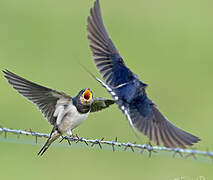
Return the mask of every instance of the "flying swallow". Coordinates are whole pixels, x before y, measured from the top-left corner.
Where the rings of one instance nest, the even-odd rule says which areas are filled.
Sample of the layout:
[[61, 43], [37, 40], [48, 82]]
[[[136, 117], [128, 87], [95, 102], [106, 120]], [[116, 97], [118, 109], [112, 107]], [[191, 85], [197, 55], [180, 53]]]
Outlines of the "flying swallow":
[[108, 107], [114, 103], [115, 101], [104, 98], [93, 98], [93, 92], [88, 88], [84, 89], [79, 92], [78, 95], [72, 98], [72, 97], [62, 92], [58, 91], [42, 86], [30, 81], [23, 78], [7, 70], [4, 71], [4, 76], [13, 87], [15, 89], [22, 95], [35, 104], [44, 116], [53, 127], [52, 132], [51, 130], [50, 136], [40, 151], [39, 151], [38, 155], [42, 155], [48, 148], [51, 144], [53, 142], [60, 136], [61, 136], [65, 133], [72, 137], [72, 130], [81, 124], [88, 116], [90, 112], [96, 112]]
[[132, 128], [138, 130], [142, 133], [149, 138], [150, 141], [154, 141], [158, 145], [162, 144], [167, 147], [177, 148], [176, 147], [186, 148], [186, 146], [191, 146], [196, 143], [201, 139], [189, 133], [182, 130], [174, 125], [159, 111], [157, 107], [147, 96], [146, 89], [147, 85], [140, 80], [137, 75], [132, 72], [125, 64], [123, 59], [110, 38], [107, 32], [103, 22], [100, 9], [99, 0], [96, 0], [93, 7], [90, 10], [90, 15], [88, 18], [88, 26], [87, 24], [88, 37], [90, 44], [90, 48], [93, 54], [94, 62], [104, 81], [104, 82], [97, 78], [96, 78], [107, 90], [112, 96], [119, 108], [124, 113]]

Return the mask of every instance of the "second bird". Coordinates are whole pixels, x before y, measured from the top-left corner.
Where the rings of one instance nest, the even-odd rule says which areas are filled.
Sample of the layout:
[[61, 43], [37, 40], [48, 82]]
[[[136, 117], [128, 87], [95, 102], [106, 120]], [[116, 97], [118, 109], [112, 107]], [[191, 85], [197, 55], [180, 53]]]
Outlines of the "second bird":
[[93, 98], [92, 92], [89, 88], [81, 90], [78, 95], [72, 98], [72, 97], [62, 92], [51, 89], [37, 84], [23, 78], [7, 70], [4, 71], [5, 76], [10, 84], [22, 95], [34, 103], [53, 127], [50, 136], [47, 141], [37, 155], [42, 155], [46, 151], [53, 141], [54, 141], [60, 136], [66, 133], [72, 137], [72, 130], [81, 124], [88, 116], [90, 112], [95, 112], [103, 109], [108, 107], [112, 104], [114, 104], [113, 100], [102, 98]]
[[109, 36], [105, 28], [101, 15], [99, 0], [96, 0], [93, 8], [91, 8], [90, 15], [88, 18], [88, 24], [87, 28], [88, 32], [88, 36], [90, 43], [90, 47], [92, 51], [95, 64], [100, 73], [104, 79], [105, 83], [100, 80], [101, 79], [96, 78], [108, 91], [112, 96], [119, 107], [126, 116], [130, 124], [134, 129], [136, 128], [150, 139], [150, 141], [153, 140], [159, 145], [162, 143], [168, 147], [178, 147], [185, 148], [192, 145], [200, 140], [199, 138], [178, 128], [165, 118], [154, 103], [147, 97], [146, 90], [147, 85], [140, 80], [125, 64], [122, 58]]

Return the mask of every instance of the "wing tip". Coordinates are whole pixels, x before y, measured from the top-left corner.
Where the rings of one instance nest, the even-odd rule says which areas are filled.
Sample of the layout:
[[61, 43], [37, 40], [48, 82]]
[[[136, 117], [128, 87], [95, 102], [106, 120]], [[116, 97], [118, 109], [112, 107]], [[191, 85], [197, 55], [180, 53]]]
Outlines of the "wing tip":
[[2, 71], [5, 75], [8, 71], [7, 69], [3, 69]]
[[17, 75], [16, 75], [10, 71], [6, 69], [2, 70], [2, 71], [4, 74], [3, 75], [7, 80], [11, 85], [10, 79], [13, 77], [17, 77]]
[[7, 69], [2, 70], [3, 74], [4, 72], [4, 77], [8, 76], [6, 75], [14, 74], [12, 72]]
[[[172, 127], [167, 126], [167, 127], [161, 130], [165, 131], [163, 132], [168, 134], [167, 140], [162, 142], [166, 147], [173, 148], [182, 148], [184, 149], [188, 147], [188, 146], [192, 146], [200, 141], [200, 138], [197, 137], [174, 126]], [[169, 140], [168, 139], [168, 138], [170, 139], [170, 143], [164, 143]]]
[[157, 145], [161, 145], [162, 143], [165, 147], [172, 148], [181, 148], [185, 149], [189, 146], [193, 146], [196, 142], [197, 143], [201, 140], [200, 138], [189, 133], [175, 126], [170, 122], [156, 109], [154, 109], [154, 115], [155, 113], [154, 119], [146, 118], [140, 114], [139, 115], [137, 110], [133, 111], [131, 114], [133, 121], [134, 126], [142, 133], [150, 139], [150, 141], [154, 141]]
[[9, 80], [11, 78], [16, 78], [20, 79], [21, 77], [16, 74], [12, 72], [7, 69], [2, 70], [3, 74], [4, 72], [4, 77], [8, 79]]

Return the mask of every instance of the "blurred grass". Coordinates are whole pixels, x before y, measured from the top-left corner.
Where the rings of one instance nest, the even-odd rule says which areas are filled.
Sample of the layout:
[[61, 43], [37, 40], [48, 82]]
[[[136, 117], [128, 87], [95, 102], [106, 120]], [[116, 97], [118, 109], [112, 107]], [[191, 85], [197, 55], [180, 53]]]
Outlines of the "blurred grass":
[[[127, 64], [143, 81], [149, 85], [147, 90], [150, 98], [155, 102], [166, 116], [174, 123], [180, 127], [200, 137], [202, 141], [195, 147], [202, 149], [212, 149], [213, 145], [212, 139], [212, 112], [213, 86], [211, 78], [213, 74], [212, 68], [213, 50], [212, 52], [213, 40], [212, 1], [182, 1], [155, 0], [147, 1], [142, 0], [128, 1], [101, 1], [102, 14], [108, 31]], [[79, 66], [78, 62], [82, 63], [97, 75], [97, 71], [93, 65], [88, 43], [86, 29], [86, 20], [93, 1], [55, 0], [39, 0], [35, 1], [19, 0], [1, 0], [0, 5], [0, 69], [9, 69], [26, 78], [46, 86], [64, 91], [74, 97], [81, 88], [91, 87], [96, 96], [110, 97], [108, 93], [97, 83]], [[171, 180], [179, 177], [194, 178], [204, 176], [208, 179], [212, 179], [211, 165], [194, 161], [168, 158], [163, 156], [154, 156], [150, 159], [146, 156], [141, 156], [137, 154], [84, 149], [76, 149], [51, 147], [44, 157], [39, 158], [35, 155], [41, 147], [21, 144], [1, 143], [0, 153], [1, 161], [1, 178], [8, 179], [39, 179], [43, 178], [48, 179], [68, 178], [83, 179], [127, 179], [131, 178], [140, 179], [158, 179]], [[0, 124], [6, 127], [26, 129], [32, 129], [41, 132], [49, 132], [51, 127], [38, 111], [35, 106], [14, 91], [2, 77], [0, 81], [1, 92], [0, 97], [1, 117]], [[82, 136], [93, 138], [105, 137], [107, 139], [114, 139], [117, 135], [121, 141], [136, 141], [135, 137], [125, 118], [115, 106], [100, 113], [92, 114], [75, 132]], [[142, 144], [147, 140], [142, 136]]]

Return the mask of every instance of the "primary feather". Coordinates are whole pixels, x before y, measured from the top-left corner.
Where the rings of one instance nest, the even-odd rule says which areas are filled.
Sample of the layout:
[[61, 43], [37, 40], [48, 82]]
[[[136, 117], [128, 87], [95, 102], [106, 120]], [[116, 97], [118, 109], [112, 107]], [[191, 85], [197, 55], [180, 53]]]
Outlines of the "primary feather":
[[65, 93], [54, 90], [51, 89], [37, 84], [23, 78], [7, 70], [4, 71], [5, 76], [10, 84], [22, 95], [35, 104], [42, 113], [46, 119], [50, 122], [50, 124], [54, 125], [57, 118], [53, 116], [56, 108], [56, 105], [59, 99], [69, 100], [73, 99], [70, 96], [65, 94]]

